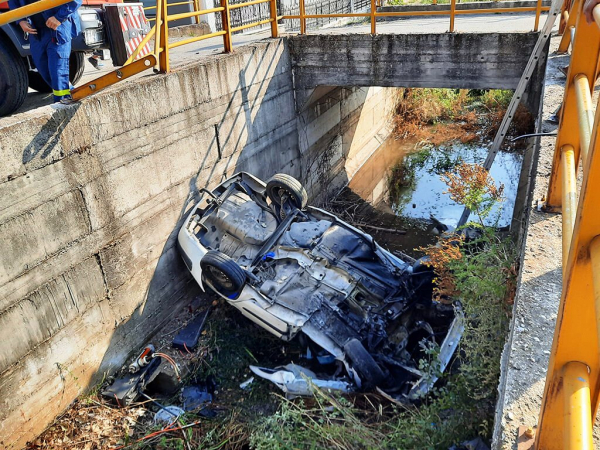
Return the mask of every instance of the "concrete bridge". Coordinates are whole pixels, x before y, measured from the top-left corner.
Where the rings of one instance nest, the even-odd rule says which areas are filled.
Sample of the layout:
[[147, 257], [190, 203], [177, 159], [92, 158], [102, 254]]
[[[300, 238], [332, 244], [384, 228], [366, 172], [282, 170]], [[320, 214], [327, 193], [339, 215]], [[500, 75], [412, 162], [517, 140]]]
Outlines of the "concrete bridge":
[[[312, 199], [343, 186], [389, 133], [395, 91], [398, 87], [515, 88], [538, 35], [530, 32], [534, 15], [504, 15], [496, 30], [490, 30], [490, 20], [469, 16], [469, 33], [437, 33], [441, 18], [405, 20], [383, 24], [378, 35], [361, 34], [365, 26], [345, 27], [323, 34], [263, 39], [263, 35], [246, 36], [233, 54], [214, 54], [216, 42], [212, 39], [172, 55], [175, 70], [163, 75], [143, 75], [112, 87], [71, 106], [40, 106], [40, 99], [32, 99], [24, 112], [0, 121], [0, 251], [0, 338], [4, 344], [0, 349], [0, 445], [17, 449], [37, 434], [80, 393], [100, 380], [103, 374], [118, 367], [198, 291], [175, 250], [176, 233], [182, 217], [202, 187], [210, 187], [237, 171], [245, 170], [265, 178], [276, 172], [287, 172], [303, 181]], [[538, 72], [524, 100], [534, 115], [538, 114], [542, 71]], [[534, 161], [531, 155], [523, 176], [528, 181]], [[411, 25], [421, 30], [426, 23], [428, 34], [411, 33]], [[520, 33], [506, 24], [524, 23]], [[399, 34], [384, 32], [393, 27]]]

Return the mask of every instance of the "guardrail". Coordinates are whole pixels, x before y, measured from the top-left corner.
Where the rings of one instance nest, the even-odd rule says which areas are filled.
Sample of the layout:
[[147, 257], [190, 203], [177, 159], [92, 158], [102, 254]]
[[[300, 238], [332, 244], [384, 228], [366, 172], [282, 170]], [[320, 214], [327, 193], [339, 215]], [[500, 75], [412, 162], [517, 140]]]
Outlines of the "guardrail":
[[[319, 14], [306, 14], [305, 9], [305, 0], [299, 0], [299, 15], [285, 15], [281, 17], [284, 19], [293, 19], [300, 20], [300, 34], [306, 34], [306, 19], [333, 18], [370, 18], [371, 28], [371, 34], [376, 34], [376, 26], [377, 18], [384, 17], [430, 16], [437, 15], [449, 15], [449, 32], [455, 32], [455, 19], [457, 15], [476, 14], [504, 13], [511, 12], [536, 12], [534, 28], [534, 31], [538, 31], [539, 27], [540, 16], [543, 11], [548, 11], [549, 7], [542, 6], [542, 0], [537, 0], [535, 7], [517, 7], [495, 8], [464, 10], [456, 10], [457, 0], [450, 0], [450, 7], [449, 11], [392, 11], [378, 12], [376, 7], [381, 6], [382, 0], [371, 0], [371, 8], [369, 12], [361, 13]], [[433, 0], [433, 5], [437, 4], [437, 0]]]
[[[571, 7], [565, 7], [562, 13], [564, 34], [560, 46], [560, 51], [566, 51], [572, 43], [572, 53], [566, 81], [552, 170], [545, 208], [551, 211], [562, 210], [562, 261], [563, 287], [548, 370], [535, 448], [547, 450], [560, 449], [593, 449], [592, 429], [600, 398], [600, 212], [600, 104], [594, 109], [592, 103], [592, 90], [597, 78], [600, 49], [600, 5], [593, 9], [594, 22], [588, 25], [582, 13], [583, 0], [574, 0]], [[578, 168], [582, 173], [581, 187], [577, 193]]]
[[[300, 34], [306, 34], [306, 20], [316, 18], [370, 18], [371, 33], [376, 34], [377, 19], [381, 17], [391, 17], [449, 15], [449, 32], [455, 31], [455, 16], [466, 14], [483, 14], [509, 12], [536, 12], [534, 31], [538, 29], [541, 12], [550, 9], [542, 6], [542, 0], [538, 0], [535, 7], [515, 7], [466, 10], [456, 10], [457, 0], [450, 0], [450, 7], [448, 11], [377, 11], [383, 0], [371, 0], [370, 11], [362, 13], [318, 14], [306, 14], [305, 0], [299, 0], [299, 15], [277, 15], [276, 0], [250, 0], [243, 3], [230, 4], [228, 0], [220, 0], [220, 6], [201, 10], [199, 0], [186, 0], [169, 3], [165, 0], [157, 0], [156, 6], [147, 7], [146, 10], [156, 10], [156, 17], [151, 19], [156, 23], [128, 59], [123, 67], [76, 88], [72, 92], [73, 99], [78, 100], [98, 91], [114, 83], [154, 66], [156, 72], [170, 72], [169, 50], [184, 45], [219, 36], [223, 36], [223, 48], [225, 52], [232, 52], [232, 33], [265, 24], [271, 24], [271, 37], [279, 37], [278, 21], [283, 19], [292, 20], [300, 20]], [[195, 17], [198, 24], [201, 16], [208, 14], [221, 14], [222, 30], [169, 43], [169, 22], [177, 20]], [[269, 18], [238, 26], [231, 26], [230, 11], [237, 9], [255, 5], [269, 2]], [[71, 0], [40, 0], [21, 8], [0, 14], [0, 25], [29, 16], [47, 9], [66, 3]], [[154, 50], [152, 54], [136, 61], [140, 52], [154, 37]], [[193, 11], [173, 14], [169, 12], [169, 7], [192, 4]], [[432, 0], [434, 5], [438, 0]]]

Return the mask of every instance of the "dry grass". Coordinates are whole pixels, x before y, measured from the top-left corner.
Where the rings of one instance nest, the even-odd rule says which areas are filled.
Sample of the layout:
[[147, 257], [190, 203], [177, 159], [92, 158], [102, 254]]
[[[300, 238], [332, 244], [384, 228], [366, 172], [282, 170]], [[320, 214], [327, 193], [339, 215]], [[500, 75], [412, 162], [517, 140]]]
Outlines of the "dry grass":
[[[436, 146], [451, 142], [459, 142], [464, 144], [487, 141], [493, 139], [503, 118], [512, 95], [512, 91], [480, 91], [437, 89], [404, 89], [396, 111], [395, 124], [395, 132], [400, 139], [414, 138], [431, 143]], [[533, 118], [526, 109], [520, 104], [508, 134], [514, 136], [529, 133], [533, 128]]]

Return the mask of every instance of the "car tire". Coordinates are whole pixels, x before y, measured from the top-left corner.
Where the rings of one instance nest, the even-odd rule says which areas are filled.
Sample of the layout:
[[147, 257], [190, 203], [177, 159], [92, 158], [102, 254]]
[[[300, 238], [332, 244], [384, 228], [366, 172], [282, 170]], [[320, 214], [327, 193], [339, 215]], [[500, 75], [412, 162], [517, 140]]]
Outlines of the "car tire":
[[385, 375], [383, 371], [370, 354], [358, 339], [352, 339], [344, 345], [344, 352], [350, 361], [351, 365], [358, 373], [361, 379], [363, 388], [372, 388], [381, 384], [385, 380]]
[[286, 174], [276, 174], [267, 182], [266, 191], [268, 198], [275, 204], [280, 205], [282, 200], [281, 197], [283, 192], [284, 193], [288, 194], [291, 198], [296, 208], [301, 209], [306, 206], [308, 199], [306, 191], [300, 182], [293, 177]]
[[16, 51], [12, 44], [0, 37], [0, 116], [8, 115], [14, 112], [20, 108], [24, 102], [28, 92], [27, 68], [25, 60]]
[[240, 293], [244, 286], [246, 281], [246, 275], [244, 271], [236, 262], [226, 255], [218, 251], [211, 250], [206, 253], [200, 262], [203, 277], [207, 281], [209, 285], [219, 293], [230, 298], [235, 298]]
[[[82, 52], [74, 52], [70, 54], [69, 65], [69, 80], [74, 85], [78, 83], [83, 75], [85, 67], [85, 54]], [[41, 93], [51, 93], [52, 89], [37, 71], [29, 71], [28, 73], [29, 81], [29, 87]]]

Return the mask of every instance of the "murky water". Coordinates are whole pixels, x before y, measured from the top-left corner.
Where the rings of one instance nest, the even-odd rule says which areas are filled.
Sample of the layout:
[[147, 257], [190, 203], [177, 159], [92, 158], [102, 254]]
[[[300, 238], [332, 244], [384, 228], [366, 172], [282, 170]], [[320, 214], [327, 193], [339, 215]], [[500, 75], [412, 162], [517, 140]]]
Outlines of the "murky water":
[[[364, 229], [374, 236], [376, 240], [391, 249], [397, 249], [417, 257], [421, 254], [414, 250], [433, 242], [437, 239], [431, 231], [433, 224], [430, 219], [431, 215], [448, 226], [455, 227], [464, 208], [451, 200], [445, 184], [439, 176], [462, 161], [482, 164], [487, 155], [488, 148], [484, 146], [453, 144], [420, 152], [415, 149], [416, 142], [409, 140], [397, 140], [391, 137], [366, 161], [353, 178], [346, 191], [341, 197], [343, 201], [358, 201], [358, 196], [366, 202], [358, 221], [367, 219], [373, 225], [407, 230], [405, 235], [396, 235]], [[496, 205], [486, 221], [487, 226], [507, 227], [511, 224], [523, 156], [518, 153], [499, 152], [490, 173], [496, 184], [504, 184], [504, 201]], [[409, 158], [409, 165], [414, 169], [410, 186], [401, 189], [397, 198], [389, 199], [388, 180], [393, 167], [404, 158]]]
[[[399, 215], [406, 217], [420, 219], [426, 219], [433, 216], [444, 224], [455, 227], [459, 220], [464, 208], [453, 201], [447, 192], [447, 185], [442, 181], [440, 176], [445, 172], [461, 162], [472, 164], [483, 164], [488, 152], [488, 148], [480, 146], [467, 146], [459, 144], [455, 144], [442, 148], [435, 148], [425, 152], [426, 156], [409, 154], [408, 158], [419, 158], [414, 173], [414, 182], [412, 186], [403, 189], [399, 197], [391, 200], [393, 210]], [[490, 171], [491, 176], [497, 186], [504, 185], [504, 200], [496, 204], [485, 221], [488, 226], [506, 227], [510, 225], [512, 219], [523, 155], [516, 153], [499, 152]], [[478, 221], [472, 213], [470, 220]]]

